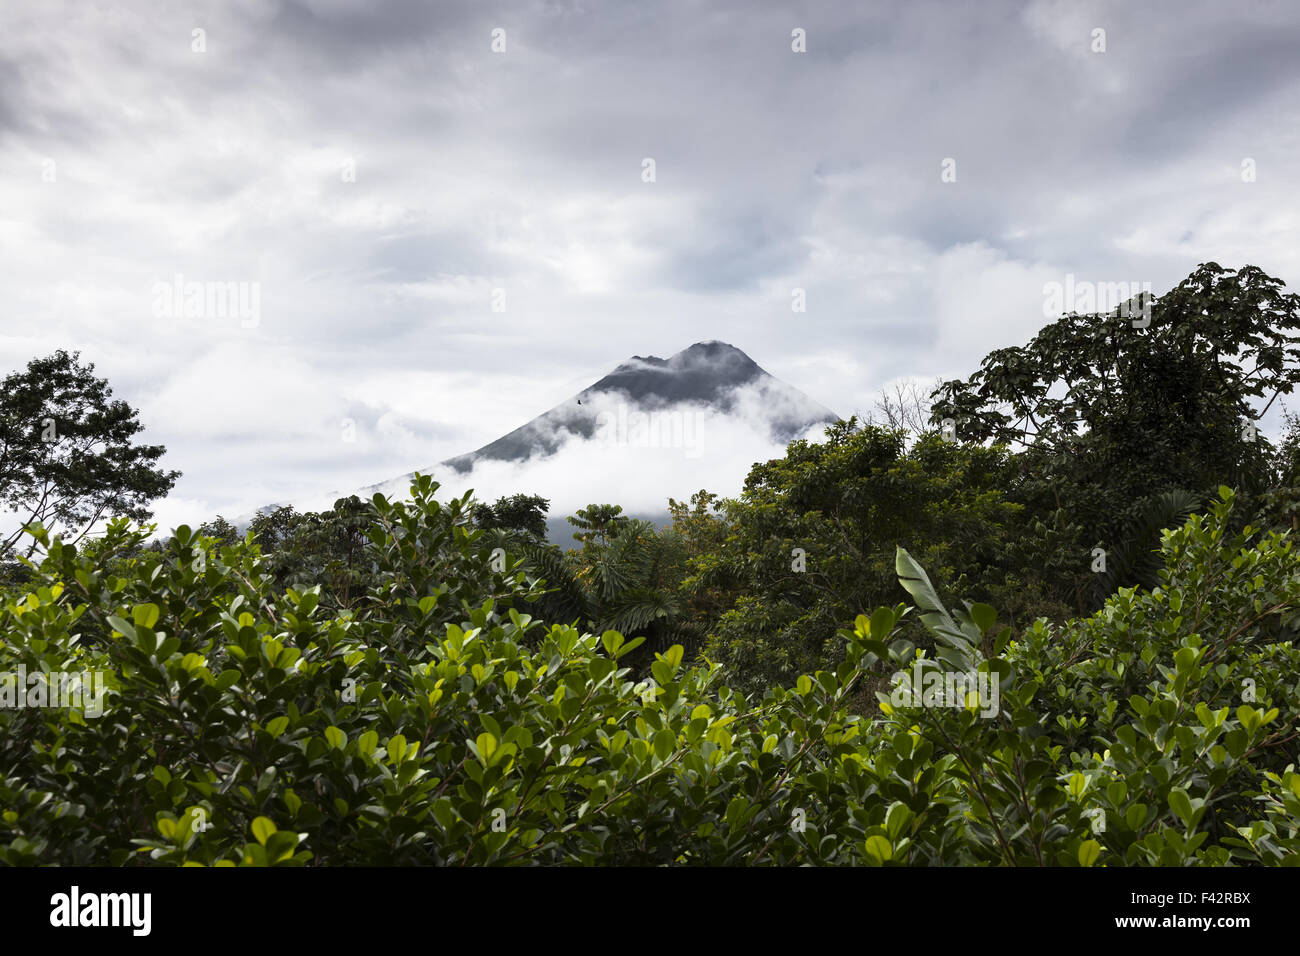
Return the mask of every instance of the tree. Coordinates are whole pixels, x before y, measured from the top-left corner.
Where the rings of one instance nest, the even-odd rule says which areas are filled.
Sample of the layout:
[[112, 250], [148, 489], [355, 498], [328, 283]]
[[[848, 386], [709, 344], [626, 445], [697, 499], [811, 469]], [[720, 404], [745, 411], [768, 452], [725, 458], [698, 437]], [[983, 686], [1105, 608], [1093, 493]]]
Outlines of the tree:
[[257, 513], [249, 524], [249, 530], [264, 553], [269, 554], [281, 549], [292, 535], [304, 516], [296, 511], [291, 505], [284, 505], [269, 511]]
[[[31, 360], [24, 372], [10, 373], [0, 385], [0, 503], [23, 517], [20, 527], [0, 540], [0, 556], [10, 553], [22, 533], [22, 527], [34, 523], [57, 526], [79, 540], [104, 518], [118, 516], [142, 522], [152, 517], [148, 503], [168, 493], [181, 473], [154, 467], [165, 451], [164, 445], [133, 445], [132, 440], [143, 428], [136, 411], [123, 401], [110, 401], [111, 390], [106, 380], [94, 377], [94, 364], [80, 364], [79, 353], [60, 350], [48, 357]], [[29, 557], [38, 545], [34, 537], [26, 552]]]
[[498, 529], [525, 536], [533, 542], [543, 542], [546, 538], [546, 520], [550, 506], [550, 500], [537, 495], [516, 494], [508, 497], [499, 497], [494, 505], [479, 503], [475, 505], [473, 515], [476, 526], [488, 530]]
[[[367, 533], [374, 516], [370, 503], [354, 495], [336, 500], [332, 508], [326, 511], [301, 513], [286, 505], [256, 515], [249, 524], [249, 531], [264, 556], [264, 566], [270, 573], [278, 588], [306, 589], [319, 585], [321, 606], [339, 609], [352, 608], [374, 581], [369, 560], [365, 556]], [[224, 520], [219, 518], [200, 527], [199, 532], [218, 538], [221, 544], [231, 543], [222, 535]]]
[[619, 531], [631, 518], [622, 514], [622, 506], [607, 504], [590, 504], [585, 508], [580, 508], [575, 515], [565, 519], [580, 530], [573, 534], [574, 539], [583, 542], [585, 546], [591, 543], [604, 544], [618, 535]]
[[647, 640], [643, 658], [633, 658], [631, 663], [647, 663], [649, 653], [666, 650], [672, 643], [682, 643], [691, 651], [698, 642], [696, 633], [684, 627], [685, 596], [680, 587], [687, 572], [686, 551], [681, 537], [671, 527], [658, 532], [651, 522], [637, 519], [621, 519], [617, 532], [606, 540], [589, 544], [570, 558], [579, 567], [575, 577], [583, 586], [590, 611], [589, 622], [594, 631], [616, 630], [631, 636], [645, 636]]
[[1300, 417], [1284, 409], [1285, 431], [1271, 463], [1272, 473], [1269, 490], [1261, 497], [1258, 510], [1252, 517], [1253, 521], [1267, 527], [1295, 532], [1300, 529]]
[[216, 518], [199, 526], [198, 532], [213, 538], [218, 542], [218, 546], [230, 546], [242, 539], [236, 528], [220, 514]]
[[715, 550], [721, 546], [725, 538], [725, 522], [720, 514], [721, 500], [718, 495], [703, 489], [691, 495], [689, 502], [680, 502], [670, 497], [667, 501], [673, 528], [682, 538], [689, 556], [694, 557]]
[[[1080, 550], [1075, 529], [1057, 512], [1037, 513], [1018, 498], [1018, 460], [1004, 448], [946, 442], [930, 431], [906, 448], [905, 434], [848, 419], [829, 426], [824, 443], [791, 442], [784, 458], [753, 466], [740, 498], [722, 503], [727, 525], [722, 545], [694, 558], [688, 588], [719, 601], [721, 614], [704, 624], [708, 631], [705, 656], [726, 666], [736, 685], [750, 692], [791, 681], [801, 672], [835, 664], [844, 647], [833, 635], [862, 608], [903, 599], [894, 570], [895, 547], [904, 546], [918, 555], [950, 587], [977, 600], [997, 603], [1018, 628], [1042, 614], [1060, 616], [1079, 603], [1084, 571], [1070, 556]], [[911, 638], [921, 645], [926, 639], [923, 629], [911, 622]]]
[[[936, 389], [931, 419], [936, 426], [948, 421], [960, 440], [1025, 447], [1024, 474], [1037, 484], [1038, 493], [1082, 524], [1086, 540], [1107, 550], [1122, 545], [1156, 508], [1161, 494], [1181, 492], [1206, 500], [1221, 483], [1255, 495], [1267, 486], [1271, 448], [1254, 424], [1280, 394], [1289, 394], [1299, 381], [1300, 296], [1280, 292], [1281, 282], [1248, 265], [1234, 273], [1210, 261], [1165, 295], [1150, 300], [1149, 318], [1127, 310], [1088, 315], [1069, 314], [1041, 330], [1027, 345], [992, 351], [968, 379], [944, 382]], [[1264, 401], [1258, 412], [1251, 400]]]
[[929, 430], [933, 390], [943, 383], [937, 380], [932, 388], [927, 389], [910, 380], [905, 382], [895, 382], [892, 388], [882, 388], [873, 411], [866, 416], [866, 424], [877, 424], [889, 430], [903, 430], [915, 436]]
[[295, 527], [287, 546], [295, 558], [295, 572], [291, 578], [291, 585], [302, 589], [321, 585], [323, 604], [344, 609], [354, 607], [375, 579], [367, 552], [369, 543], [367, 533], [374, 519], [374, 511], [370, 502], [353, 495], [336, 500], [331, 511], [305, 514]]

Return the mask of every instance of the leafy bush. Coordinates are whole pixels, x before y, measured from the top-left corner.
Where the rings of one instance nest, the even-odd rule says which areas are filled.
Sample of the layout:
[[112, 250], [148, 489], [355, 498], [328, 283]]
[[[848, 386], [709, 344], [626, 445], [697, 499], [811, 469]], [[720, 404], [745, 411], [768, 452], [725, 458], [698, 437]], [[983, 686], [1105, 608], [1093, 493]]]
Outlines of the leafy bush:
[[[91, 557], [36, 530], [48, 552], [27, 592], [0, 612], [0, 671], [107, 671], [110, 691], [101, 717], [81, 707], [0, 709], [0, 859], [11, 864], [355, 865], [360, 864], [1129, 864], [1300, 863], [1300, 777], [1293, 766], [1297, 652], [1289, 639], [1300, 596], [1300, 573], [1286, 537], [1224, 537], [1231, 496], [1165, 539], [1162, 586], [1150, 592], [1121, 591], [1095, 616], [1056, 628], [1041, 622], [1014, 644], [987, 604], [947, 612], [920, 567], [900, 548], [895, 567], [936, 650], [927, 656], [898, 633], [912, 609], [900, 604], [857, 617], [839, 664], [752, 699], [729, 689], [719, 664], [684, 665], [679, 645], [655, 656], [648, 679], [633, 680], [620, 660], [639, 643], [610, 630], [598, 636], [535, 621], [524, 611], [544, 590], [516, 558], [499, 573], [462, 500], [437, 503], [434, 482], [418, 477], [409, 504], [373, 499], [366, 557], [377, 570], [358, 607], [324, 614], [317, 589], [277, 591], [255, 544], [223, 546], [181, 527], [162, 551], [111, 566], [112, 554], [135, 547], [140, 536], [118, 521]], [[1000, 704], [987, 719], [988, 699], [937, 708], [884, 691], [878, 717], [851, 714], [847, 702], [882, 664], [902, 671], [923, 660], [945, 672], [994, 675]], [[1249, 677], [1257, 703], [1234, 708]]]
[[[894, 733], [918, 735], [937, 756], [949, 794], [935, 797], [950, 806], [945, 826], [952, 831], [944, 863], [1168, 865], [1300, 864], [1300, 776], [1295, 770], [1299, 652], [1290, 640], [1300, 611], [1300, 570], [1289, 539], [1271, 532], [1251, 547], [1252, 529], [1228, 536], [1233, 494], [1224, 487], [1209, 517], [1193, 516], [1183, 528], [1164, 536], [1161, 586], [1147, 592], [1123, 588], [1097, 615], [1056, 628], [1041, 620], [1020, 643], [1009, 643], [1010, 629], [994, 632], [994, 609], [974, 604], [963, 614], [949, 615], [938, 602], [924, 573], [900, 552], [899, 569], [938, 643], [944, 669], [985, 671], [999, 675], [999, 719], [979, 720], [972, 709], [894, 708], [885, 702]], [[911, 663], [908, 648], [868, 641], [865, 645], [900, 668]]]
[[[751, 692], [794, 681], [800, 673], [836, 666], [844, 650], [834, 632], [863, 609], [903, 599], [895, 573], [895, 549], [900, 546], [915, 554], [954, 593], [997, 604], [1016, 627], [1027, 627], [1042, 614], [1064, 619], [1072, 608], [1084, 612], [1082, 601], [1073, 600], [1088, 575], [1088, 552], [1063, 513], [1033, 509], [1017, 499], [1020, 463], [1003, 448], [947, 442], [931, 431], [907, 448], [904, 434], [846, 420], [828, 427], [825, 443], [791, 442], [783, 458], [753, 466], [740, 499], [723, 502], [726, 521], [724, 543], [695, 558], [690, 586], [697, 592], [711, 589], [724, 595], [722, 612], [701, 623], [709, 632], [704, 654], [724, 664], [734, 685]], [[903, 623], [914, 642], [929, 643], [923, 628], [911, 621]]]

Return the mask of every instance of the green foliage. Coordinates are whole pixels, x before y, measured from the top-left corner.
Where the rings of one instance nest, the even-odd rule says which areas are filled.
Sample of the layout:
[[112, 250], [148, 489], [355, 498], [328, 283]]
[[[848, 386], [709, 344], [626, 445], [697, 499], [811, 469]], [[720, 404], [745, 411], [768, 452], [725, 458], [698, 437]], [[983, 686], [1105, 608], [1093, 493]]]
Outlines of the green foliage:
[[[801, 672], [834, 665], [844, 649], [831, 635], [862, 608], [905, 598], [895, 575], [895, 547], [906, 547], [956, 591], [999, 606], [1017, 626], [1028, 626], [1039, 614], [1063, 615], [1076, 600], [1087, 567], [1078, 529], [1057, 513], [1035, 514], [1015, 498], [1021, 482], [1018, 461], [1003, 449], [943, 442], [934, 432], [921, 436], [908, 450], [902, 432], [847, 421], [829, 427], [825, 443], [792, 442], [784, 458], [753, 466], [740, 499], [722, 503], [726, 523], [722, 545], [702, 550], [694, 559], [690, 588], [723, 612], [699, 622], [709, 633], [706, 654], [725, 665], [735, 685], [754, 692], [772, 683], [789, 683]], [[914, 623], [907, 626], [912, 641], [927, 642], [925, 631]]]
[[328, 607], [353, 608], [363, 599], [375, 571], [373, 557], [369, 552], [369, 533], [374, 517], [374, 508], [354, 495], [337, 500], [329, 512], [303, 514], [294, 526], [291, 537], [277, 552], [277, 556], [288, 558], [290, 565], [280, 570], [288, 585], [300, 590], [320, 585], [323, 599]]
[[[366, 553], [374, 511], [371, 504], [354, 495], [335, 501], [333, 508], [323, 512], [298, 513], [290, 505], [257, 514], [249, 524], [248, 534], [266, 556], [263, 566], [279, 590], [290, 588], [301, 590], [319, 586], [321, 605], [331, 609], [351, 609], [357, 607], [373, 580], [374, 563]], [[199, 533], [212, 537], [217, 548], [235, 543], [239, 535], [219, 515], [216, 520], [200, 526]]]
[[199, 526], [198, 533], [212, 538], [220, 546], [231, 546], [241, 539], [236, 528], [222, 516], [218, 515], [216, 518]]
[[289, 541], [304, 517], [291, 506], [286, 505], [256, 514], [250, 523], [248, 530], [267, 555], [290, 550]]
[[1096, 833], [1101, 863], [1131, 865], [1222, 865], [1233, 861], [1300, 864], [1295, 814], [1260, 829], [1259, 796], [1277, 793], [1277, 782], [1294, 778], [1296, 706], [1300, 655], [1290, 639], [1300, 607], [1300, 571], [1289, 540], [1275, 534], [1229, 533], [1233, 495], [1225, 488], [1208, 517], [1197, 516], [1164, 539], [1160, 585], [1151, 591], [1121, 590], [1094, 616], [1054, 628], [1042, 621], [1019, 643], [981, 665], [998, 669], [1002, 694], [1001, 720], [967, 725], [961, 715], [932, 711], [920, 715], [921, 733], [931, 739], [950, 741], [958, 762], [968, 767], [980, 807], [979, 839], [997, 850], [1002, 861], [1069, 864], [1076, 847], [1053, 838], [1061, 826], [1073, 830], [1082, 816], [1105, 827]]
[[1095, 574], [1094, 595], [1098, 604], [1120, 587], [1138, 585], [1149, 587], [1155, 586], [1160, 567], [1159, 544], [1164, 530], [1181, 526], [1201, 503], [1201, 497], [1184, 491], [1170, 491], [1150, 497], [1145, 503], [1145, 508], [1137, 514], [1133, 524], [1125, 530], [1125, 537], [1107, 550], [1105, 570]]
[[580, 568], [573, 552], [565, 552], [553, 545], [521, 538], [499, 529], [485, 534], [487, 543], [506, 552], [507, 559], [518, 558], [527, 574], [544, 585], [544, 592], [531, 606], [536, 616], [545, 621], [568, 623], [578, 626], [593, 618], [592, 600], [580, 576]]
[[650, 522], [630, 519], [619, 522], [617, 533], [602, 544], [588, 546], [573, 559], [580, 566], [578, 577], [588, 596], [590, 619], [596, 631], [614, 630], [646, 637], [649, 650], [664, 651], [677, 640], [684, 640], [694, 648], [695, 635], [683, 627], [684, 601], [681, 590], [686, 570], [684, 542], [672, 528], [657, 531]]
[[1283, 413], [1285, 425], [1284, 435], [1273, 457], [1269, 486], [1260, 498], [1256, 515], [1259, 520], [1271, 527], [1283, 530], [1300, 531], [1300, 417], [1284, 409]]
[[[1300, 863], [1300, 777], [1293, 766], [1299, 653], [1288, 638], [1300, 607], [1300, 572], [1287, 537], [1228, 532], [1232, 494], [1164, 539], [1160, 587], [1119, 592], [1094, 616], [1054, 627], [1040, 620], [1018, 641], [981, 602], [950, 611], [924, 569], [902, 549], [892, 557], [919, 614], [902, 603], [857, 616], [837, 663], [752, 699], [727, 688], [728, 672], [715, 662], [690, 666], [679, 644], [654, 655], [647, 676], [635, 677], [625, 663], [640, 641], [543, 623], [520, 611], [541, 592], [518, 560], [499, 573], [465, 498], [440, 504], [428, 477], [417, 477], [410, 503], [369, 502], [366, 556], [377, 570], [357, 609], [326, 610], [317, 588], [278, 590], [256, 543], [224, 545], [182, 526], [166, 544], [110, 570], [108, 555], [129, 552], [143, 536], [114, 521], [101, 551], [89, 556], [35, 528], [46, 553], [26, 594], [0, 610], [0, 672], [104, 671], [109, 691], [100, 717], [83, 706], [0, 708], [0, 859], [10, 864], [332, 865], [401, 864], [949, 864], [1160, 865]], [[985, 673], [998, 689], [997, 707], [967, 695], [960, 706], [928, 706], [883, 692], [877, 714], [853, 714], [849, 704], [880, 665], [904, 671], [920, 662], [946, 673]], [[934, 656], [901, 635], [911, 617], [930, 635]]]
[[[121, 515], [141, 522], [149, 517], [148, 503], [170, 491], [180, 473], [161, 471], [154, 466], [165, 452], [164, 446], [131, 444], [142, 428], [135, 411], [122, 401], [113, 401], [107, 381], [94, 377], [94, 364], [80, 364], [79, 353], [60, 350], [50, 356], [32, 360], [25, 371], [9, 374], [0, 384], [0, 505], [18, 515], [18, 529], [0, 537], [0, 559], [8, 559], [26, 524], [43, 523], [82, 536], [104, 518]], [[26, 554], [33, 554], [35, 538]]]
[[[991, 352], [968, 380], [946, 382], [936, 389], [931, 421], [953, 420], [960, 440], [1026, 446], [1025, 467], [1042, 499], [1052, 501], [1085, 529], [1084, 538], [1108, 549], [1131, 538], [1160, 493], [1185, 492], [1205, 500], [1221, 482], [1253, 495], [1262, 491], [1267, 481], [1271, 445], [1250, 427], [1279, 394], [1289, 394], [1300, 380], [1300, 296], [1281, 292], [1282, 283], [1250, 265], [1234, 272], [1208, 262], [1165, 295], [1152, 300], [1149, 326], [1121, 310], [1107, 314], [1069, 314], [1041, 330], [1028, 345]], [[1267, 399], [1262, 411], [1251, 405], [1254, 399]]]
[[574, 516], [565, 519], [580, 530], [573, 533], [574, 540], [583, 542], [584, 547], [595, 544], [602, 545], [617, 536], [622, 527], [632, 519], [623, 515], [621, 506], [609, 504], [591, 504], [584, 508], [580, 508]]
[[[1300, 608], [1300, 571], [1289, 540], [1272, 533], [1252, 542], [1253, 530], [1229, 535], [1232, 495], [1226, 488], [1208, 518], [1197, 516], [1164, 539], [1161, 585], [1148, 593], [1124, 588], [1096, 615], [1055, 628], [1040, 620], [1022, 641], [1008, 642], [1009, 632], [995, 633], [991, 610], [972, 605], [965, 614], [948, 614], [911, 558], [900, 552], [899, 568], [941, 647], [934, 665], [941, 673], [985, 673], [996, 686], [996, 719], [981, 719], [980, 708], [990, 701], [966, 698], [966, 706], [917, 706], [917, 699], [879, 693], [887, 719], [878, 732], [902, 750], [922, 752], [935, 773], [934, 801], [947, 808], [943, 834], [934, 833], [904, 861], [1022, 865], [1229, 865], [1237, 863], [1300, 865], [1300, 778], [1294, 767], [1300, 653], [1288, 638]], [[917, 664], [911, 645], [873, 640], [875, 622], [860, 617], [853, 636], [904, 674]]]
[[[620, 506], [592, 505], [567, 520], [584, 531], [574, 536], [583, 541], [583, 547], [565, 552], [538, 539], [537, 535], [497, 528], [489, 533], [490, 542], [512, 558], [518, 558], [526, 575], [544, 585], [545, 592], [535, 603], [532, 610], [545, 620], [572, 623], [599, 633], [614, 630], [646, 639], [645, 647], [626, 661], [635, 673], [642, 674], [649, 665], [652, 653], [666, 650], [675, 643], [682, 643], [692, 655], [700, 647], [700, 632], [687, 617], [688, 595], [683, 585], [687, 572], [688, 543], [675, 527], [656, 531], [652, 523], [622, 515]], [[483, 511], [475, 506], [476, 523]]]
[[547, 530], [546, 521], [551, 501], [540, 496], [516, 494], [508, 497], [500, 497], [494, 505], [482, 503], [476, 505], [474, 517], [477, 527], [489, 530], [503, 530], [535, 543], [545, 543]]

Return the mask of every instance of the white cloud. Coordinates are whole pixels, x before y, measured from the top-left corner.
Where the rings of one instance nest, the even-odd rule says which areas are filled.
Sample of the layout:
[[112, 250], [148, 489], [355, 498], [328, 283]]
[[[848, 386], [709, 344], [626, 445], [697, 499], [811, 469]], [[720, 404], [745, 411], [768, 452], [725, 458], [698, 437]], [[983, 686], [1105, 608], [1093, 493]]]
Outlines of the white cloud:
[[[723, 339], [840, 414], [869, 408], [882, 384], [901, 376], [969, 375], [988, 349], [1025, 342], [1043, 323], [1042, 284], [1070, 273], [1097, 281], [1147, 279], [1162, 293], [1207, 258], [1300, 281], [1293, 157], [1300, 142], [1296, 12], [1285, 4], [1185, 4], [1178, 14], [1133, 4], [828, 5], [803, 12], [810, 52], [789, 52], [789, 13], [782, 5], [722, 0], [705, 16], [676, 0], [653, 17], [636, 5], [522, 7], [509, 13], [509, 53], [491, 54], [488, 32], [500, 17], [481, 5], [396, 2], [369, 8], [336, 0], [239, 2], [201, 11], [157, 0], [117, 7], [57, 0], [7, 7], [0, 49], [0, 275], [7, 301], [0, 327], [0, 367], [10, 370], [57, 348], [77, 348], [143, 416], [146, 440], [167, 445], [166, 465], [185, 472], [168, 507], [225, 511], [375, 482], [480, 446], [590, 384], [632, 354], [671, 354], [698, 340]], [[158, 319], [150, 313], [150, 287], [179, 273], [196, 280], [260, 282], [261, 324]], [[572, 499], [650, 498], [658, 459], [632, 457], [633, 479], [601, 457], [577, 452], [567, 486], [559, 463], [544, 479]], [[663, 481], [739, 482], [743, 459], [770, 451], [723, 439], [716, 466], [701, 461]], [[959, 158], [959, 182], [939, 182], [940, 159]], [[1091, 53], [1093, 27], [1108, 29], [1108, 52]], [[191, 52], [190, 30], [208, 30], [208, 52]], [[1240, 182], [1242, 158], [1257, 161], [1257, 182]], [[641, 160], [656, 158], [657, 182], [641, 182]], [[791, 289], [806, 290], [807, 312], [791, 311]], [[340, 440], [343, 418], [357, 420], [356, 441]], [[491, 311], [496, 288], [506, 290], [506, 312]]]

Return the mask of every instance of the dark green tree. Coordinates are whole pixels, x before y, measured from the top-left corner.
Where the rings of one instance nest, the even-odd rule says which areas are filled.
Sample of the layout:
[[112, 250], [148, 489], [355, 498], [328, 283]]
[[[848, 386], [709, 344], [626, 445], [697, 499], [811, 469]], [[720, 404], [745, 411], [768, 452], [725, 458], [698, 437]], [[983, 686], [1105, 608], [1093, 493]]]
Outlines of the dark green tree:
[[473, 513], [475, 525], [486, 530], [498, 529], [522, 535], [534, 542], [545, 542], [547, 532], [546, 521], [550, 506], [550, 500], [537, 495], [516, 494], [508, 497], [500, 497], [493, 506], [485, 503], [476, 504]]
[[573, 534], [574, 539], [586, 544], [604, 544], [618, 535], [620, 529], [630, 521], [629, 517], [622, 514], [623, 510], [621, 506], [609, 504], [590, 504], [585, 508], [580, 508], [574, 516], [565, 519], [580, 530]]
[[[143, 522], [152, 517], [148, 504], [170, 491], [181, 472], [160, 470], [155, 466], [165, 452], [164, 446], [133, 444], [133, 440], [143, 429], [136, 412], [125, 402], [112, 400], [108, 382], [93, 375], [95, 365], [79, 363], [79, 353], [60, 350], [50, 356], [31, 360], [25, 371], [11, 373], [0, 384], [0, 504], [20, 517], [20, 525], [0, 539], [0, 558], [10, 553], [22, 534], [22, 526], [37, 522], [62, 530], [72, 540], [79, 540], [103, 519], [117, 516]], [[37, 544], [33, 538], [25, 553], [32, 554]]]
[[[257, 514], [251, 521], [248, 529], [265, 558], [265, 565], [279, 588], [304, 589], [320, 585], [322, 606], [340, 609], [352, 608], [373, 582], [371, 562], [365, 558], [367, 531], [374, 519], [372, 504], [355, 496], [337, 499], [333, 507], [327, 511], [300, 513], [288, 505]], [[222, 518], [201, 527], [200, 532], [221, 538]]]
[[265, 512], [258, 512], [250, 522], [249, 529], [253, 534], [255, 542], [260, 546], [263, 552], [268, 554], [279, 550], [292, 535], [304, 517], [290, 505], [284, 505]]
[[1249, 265], [1235, 272], [1207, 262], [1170, 292], [1149, 301], [1149, 316], [1133, 310], [1086, 315], [1072, 313], [1045, 327], [1025, 346], [994, 350], [969, 379], [944, 382], [935, 391], [931, 418], [936, 427], [947, 421], [960, 440], [1024, 447], [1023, 474], [1037, 486], [1037, 496], [1063, 509], [1084, 527], [1085, 540], [1106, 550], [1157, 547], [1159, 537], [1136, 539], [1155, 513], [1169, 512], [1159, 496], [1175, 493], [1206, 501], [1221, 483], [1253, 496], [1268, 487], [1271, 448], [1254, 424], [1279, 395], [1290, 393], [1300, 379], [1299, 347], [1300, 297], [1281, 292], [1282, 282]]
[[243, 538], [234, 526], [219, 514], [213, 519], [199, 526], [198, 533], [217, 539], [218, 547], [233, 545]]
[[1300, 417], [1284, 409], [1283, 414], [1285, 425], [1283, 437], [1274, 454], [1272, 462], [1272, 478], [1269, 489], [1262, 497], [1258, 511], [1253, 517], [1253, 523], [1278, 530], [1295, 532], [1300, 530]]
[[[737, 684], [751, 691], [792, 680], [800, 672], [834, 664], [844, 645], [835, 635], [862, 608], [903, 599], [894, 567], [897, 546], [922, 556], [944, 588], [1004, 607], [1010, 623], [1021, 629], [1042, 613], [1057, 617], [1081, 603], [1086, 569], [1073, 557], [1079, 553], [1078, 530], [1056, 512], [1036, 513], [1018, 499], [1019, 463], [1005, 448], [946, 442], [933, 432], [922, 434], [908, 450], [902, 429], [885, 429], [848, 419], [827, 427], [825, 443], [791, 442], [784, 458], [753, 466], [740, 498], [723, 502], [726, 526], [722, 543], [692, 560], [694, 573], [683, 585], [693, 594], [708, 593], [723, 612], [706, 626], [709, 637], [704, 654], [726, 666]], [[925, 645], [925, 632], [913, 622], [911, 639]]]
[[675, 642], [693, 652], [700, 636], [686, 624], [686, 596], [681, 587], [687, 573], [686, 549], [682, 536], [670, 528], [657, 531], [651, 522], [637, 519], [620, 519], [616, 533], [603, 541], [590, 543], [581, 551], [572, 553], [571, 561], [579, 566], [576, 577], [584, 590], [589, 611], [589, 623], [594, 631], [617, 630], [632, 636], [646, 636], [645, 653], [629, 660], [633, 664], [647, 662], [653, 652], [665, 650]]
[[337, 500], [330, 511], [304, 514], [294, 529], [286, 547], [294, 558], [294, 568], [290, 578], [291, 587], [304, 588], [321, 585], [323, 604], [344, 609], [353, 608], [374, 582], [372, 562], [367, 553], [369, 546], [368, 531], [374, 519], [374, 510], [370, 502], [353, 495]]

